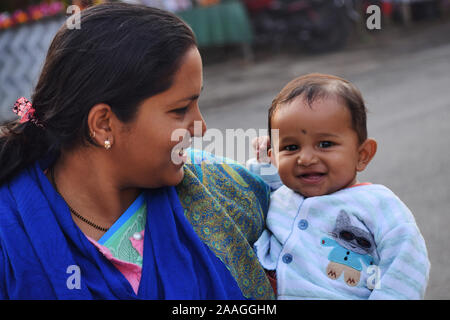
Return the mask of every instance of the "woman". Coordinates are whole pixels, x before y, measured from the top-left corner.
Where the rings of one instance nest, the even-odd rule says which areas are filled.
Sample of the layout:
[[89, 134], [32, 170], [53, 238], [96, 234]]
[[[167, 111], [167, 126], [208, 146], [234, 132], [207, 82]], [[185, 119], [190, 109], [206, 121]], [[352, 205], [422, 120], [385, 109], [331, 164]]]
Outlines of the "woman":
[[[6, 299], [260, 299], [273, 298], [273, 291], [250, 246], [262, 232], [268, 204], [268, 187], [237, 164], [206, 164], [203, 159], [218, 160], [200, 152], [190, 151], [186, 155], [181, 142], [172, 140], [174, 130], [182, 129], [194, 136], [194, 121], [202, 122], [202, 135], [206, 128], [198, 106], [198, 100], [202, 87], [202, 63], [192, 31], [174, 15], [154, 8], [116, 3], [96, 6], [81, 12], [81, 30], [70, 30], [63, 26], [53, 40], [31, 102], [21, 99], [14, 106], [21, 120], [4, 125], [0, 139], [0, 297]], [[171, 160], [175, 156], [188, 159], [186, 164]]]

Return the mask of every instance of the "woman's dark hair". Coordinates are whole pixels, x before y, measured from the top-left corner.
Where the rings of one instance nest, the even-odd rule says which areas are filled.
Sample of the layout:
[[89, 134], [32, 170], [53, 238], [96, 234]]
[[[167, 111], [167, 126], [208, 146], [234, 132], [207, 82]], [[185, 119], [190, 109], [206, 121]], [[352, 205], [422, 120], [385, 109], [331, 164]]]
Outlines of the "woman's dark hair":
[[50, 46], [43, 69], [32, 97], [32, 102], [37, 120], [45, 127], [40, 127], [31, 122], [19, 123], [17, 121], [6, 123], [1, 127], [0, 138], [0, 185], [15, 176], [18, 172], [49, 153], [57, 154], [62, 150], [68, 150], [86, 142], [94, 144], [90, 137], [87, 120], [90, 109], [98, 103], [105, 103], [109, 105], [116, 116], [125, 123], [133, 120], [142, 101], [169, 88], [186, 52], [192, 47], [197, 45], [193, 32], [185, 23], [172, 13], [150, 7], [120, 3], [108, 3], [92, 7], [81, 12], [80, 29], [68, 29], [65, 23], [57, 33]]
[[274, 115], [279, 108], [297, 97], [302, 96], [310, 107], [316, 99], [331, 97], [340, 99], [349, 110], [351, 115], [352, 126], [358, 136], [359, 143], [363, 143], [367, 138], [366, 112], [367, 112], [363, 98], [359, 90], [350, 82], [342, 78], [336, 76], [316, 73], [311, 73], [291, 80], [280, 92], [273, 101], [269, 111], [268, 118], [269, 136], [271, 131], [271, 121]]

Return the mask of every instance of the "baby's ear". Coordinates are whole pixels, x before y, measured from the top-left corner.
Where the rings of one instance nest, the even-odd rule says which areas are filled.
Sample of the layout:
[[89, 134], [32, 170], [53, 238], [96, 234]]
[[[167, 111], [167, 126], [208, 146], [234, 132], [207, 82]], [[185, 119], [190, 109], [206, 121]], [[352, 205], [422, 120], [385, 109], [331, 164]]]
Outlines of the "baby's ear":
[[278, 165], [276, 157], [274, 151], [273, 153], [273, 148], [269, 148], [267, 151], [267, 154], [270, 159], [270, 162], [273, 166], [278, 167]]
[[359, 158], [356, 169], [359, 173], [365, 169], [376, 153], [377, 149], [377, 143], [374, 139], [370, 138], [367, 138], [360, 146], [358, 151], [359, 153]]

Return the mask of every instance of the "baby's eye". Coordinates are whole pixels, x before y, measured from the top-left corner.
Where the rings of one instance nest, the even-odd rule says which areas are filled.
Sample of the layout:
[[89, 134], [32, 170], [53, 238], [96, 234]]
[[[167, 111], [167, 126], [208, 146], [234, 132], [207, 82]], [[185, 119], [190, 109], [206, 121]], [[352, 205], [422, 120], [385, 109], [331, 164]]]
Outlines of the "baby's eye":
[[284, 150], [289, 151], [294, 151], [298, 149], [298, 146], [296, 145], [288, 145], [284, 147]]
[[334, 145], [334, 143], [330, 141], [322, 141], [320, 142], [319, 143], [319, 148], [328, 148]]

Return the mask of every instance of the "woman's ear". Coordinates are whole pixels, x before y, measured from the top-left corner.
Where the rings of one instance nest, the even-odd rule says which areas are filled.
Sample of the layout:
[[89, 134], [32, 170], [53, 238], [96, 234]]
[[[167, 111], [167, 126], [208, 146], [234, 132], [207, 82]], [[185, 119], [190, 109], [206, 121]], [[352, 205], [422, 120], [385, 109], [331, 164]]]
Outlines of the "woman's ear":
[[114, 115], [109, 105], [102, 103], [93, 106], [90, 111], [88, 115], [88, 123], [90, 131], [91, 138], [101, 145], [102, 145], [106, 139], [112, 143], [114, 138], [113, 133], [113, 121]]
[[368, 138], [361, 144], [358, 151], [359, 155], [359, 157], [356, 169], [359, 172], [363, 171], [367, 166], [370, 162], [376, 153], [377, 149], [377, 143], [374, 139], [370, 138]]

